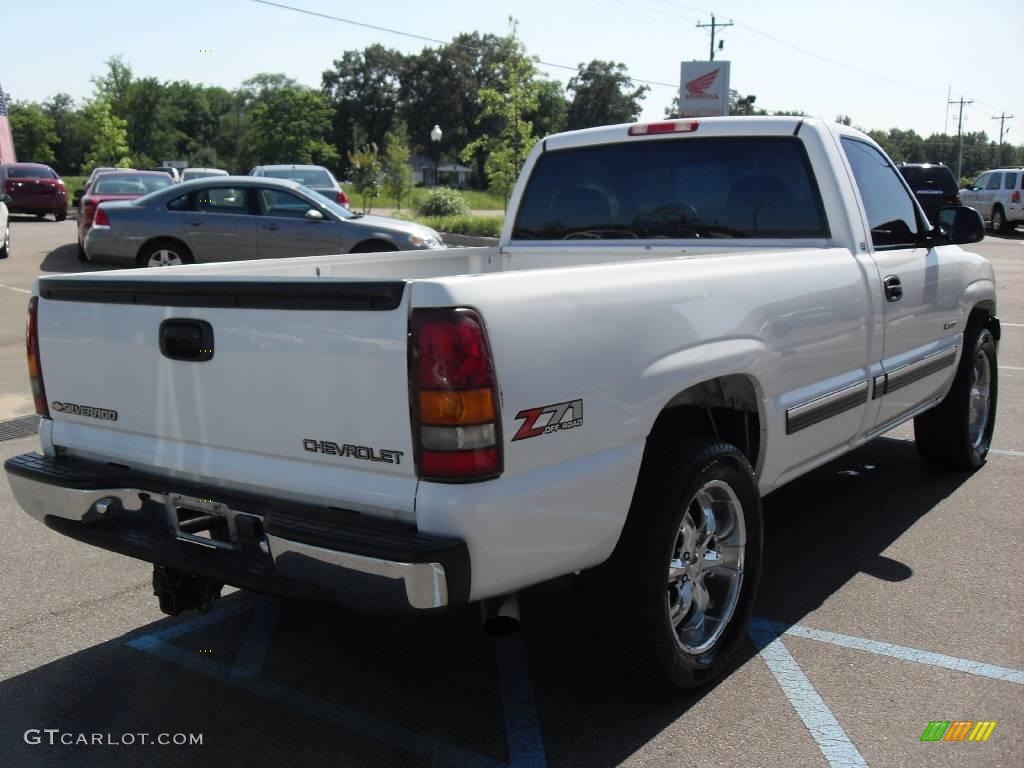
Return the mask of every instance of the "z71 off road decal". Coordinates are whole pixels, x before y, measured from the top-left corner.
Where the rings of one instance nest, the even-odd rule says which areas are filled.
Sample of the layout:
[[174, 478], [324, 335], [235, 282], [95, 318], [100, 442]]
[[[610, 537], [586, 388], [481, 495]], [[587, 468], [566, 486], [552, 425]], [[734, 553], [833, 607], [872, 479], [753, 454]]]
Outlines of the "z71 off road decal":
[[583, 415], [582, 398], [577, 400], [523, 410], [518, 413], [515, 418], [525, 420], [511, 441], [535, 437], [575, 428], [583, 425]]

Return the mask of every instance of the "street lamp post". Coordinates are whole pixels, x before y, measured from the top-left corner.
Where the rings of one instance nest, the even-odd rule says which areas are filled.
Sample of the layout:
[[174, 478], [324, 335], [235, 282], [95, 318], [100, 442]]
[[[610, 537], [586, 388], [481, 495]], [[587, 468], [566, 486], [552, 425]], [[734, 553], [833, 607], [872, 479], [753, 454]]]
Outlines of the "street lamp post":
[[443, 135], [443, 131], [436, 123], [430, 133], [431, 140], [435, 148], [435, 172], [433, 182], [433, 186], [438, 186], [438, 174], [440, 147], [440, 143]]

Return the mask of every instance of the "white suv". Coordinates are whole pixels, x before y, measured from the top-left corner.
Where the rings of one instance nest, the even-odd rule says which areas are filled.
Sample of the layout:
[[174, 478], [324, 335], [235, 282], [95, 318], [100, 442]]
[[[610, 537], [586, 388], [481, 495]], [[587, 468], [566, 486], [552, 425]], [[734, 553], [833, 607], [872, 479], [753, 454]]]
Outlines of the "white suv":
[[1022, 202], [1022, 190], [1024, 190], [1024, 166], [987, 171], [981, 174], [969, 189], [959, 190], [962, 204], [975, 208], [991, 226], [994, 232], [1001, 233], [1012, 231], [1017, 224], [1024, 223], [1024, 202]]

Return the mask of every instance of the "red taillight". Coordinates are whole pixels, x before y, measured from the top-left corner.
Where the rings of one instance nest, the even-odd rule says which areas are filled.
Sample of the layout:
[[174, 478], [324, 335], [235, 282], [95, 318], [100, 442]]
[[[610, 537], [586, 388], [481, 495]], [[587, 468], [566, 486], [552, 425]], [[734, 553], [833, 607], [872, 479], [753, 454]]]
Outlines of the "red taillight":
[[502, 470], [501, 432], [493, 361], [482, 319], [475, 311], [463, 308], [416, 310], [412, 313], [409, 363], [413, 427], [418, 475], [425, 480], [464, 482], [488, 479], [498, 476]]
[[1015, 203], [1019, 203], [1021, 200], [1021, 195], [1020, 191], [1014, 191], [1011, 196], [1011, 202]]
[[83, 198], [81, 202], [82, 206], [82, 216], [84, 223], [91, 224], [96, 211], [97, 205], [91, 198]]
[[26, 348], [30, 381], [36, 412], [40, 416], [44, 418], [50, 418], [43, 380], [39, 350], [38, 321], [38, 297], [32, 296], [29, 301], [26, 329]]
[[699, 126], [699, 121], [695, 120], [675, 120], [664, 122], [632, 125], [628, 130], [628, 135], [632, 136], [676, 133], [693, 132], [697, 130]]
[[336, 202], [342, 205], [347, 207], [349, 204], [349, 198], [343, 190], [339, 189], [336, 195]]
[[97, 207], [93, 223], [94, 226], [110, 226], [109, 220], [105, 212], [101, 207]]

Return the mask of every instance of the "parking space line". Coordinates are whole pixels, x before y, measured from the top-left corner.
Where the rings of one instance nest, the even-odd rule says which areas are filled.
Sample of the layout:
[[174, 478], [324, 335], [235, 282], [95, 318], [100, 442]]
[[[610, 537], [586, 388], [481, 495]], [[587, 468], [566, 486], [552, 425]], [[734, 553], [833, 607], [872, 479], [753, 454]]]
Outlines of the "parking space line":
[[990, 449], [988, 453], [992, 454], [1015, 457], [1021, 458], [1024, 457], [1024, 451], [1020, 451], [1008, 449]]
[[782, 641], [780, 634], [772, 623], [755, 621], [750, 630], [750, 636], [760, 650], [760, 654], [827, 761], [832, 768], [866, 768], [867, 763], [851, 741], [819, 694]]
[[511, 768], [547, 768], [543, 739], [532, 690], [525, 646], [520, 632], [514, 637], [495, 640], [495, 651], [504, 711], [507, 746]]
[[1024, 324], [1016, 323], [1000, 322], [1000, 327], [1017, 327], [1024, 328]]
[[32, 291], [16, 287], [0, 284], [0, 289], [4, 289], [25, 294], [27, 295], [31, 295]]
[[[167, 628], [146, 635], [165, 642], [211, 625], [219, 623], [251, 609], [252, 605], [252, 599], [237, 599], [228, 605], [217, 604], [216, 608], [206, 613], [199, 614], [187, 620], [182, 621]], [[129, 641], [130, 646], [133, 641]]]
[[261, 673], [270, 646], [270, 642], [276, 625], [279, 609], [279, 602], [271, 598], [265, 598], [258, 601], [246, 635], [235, 659], [231, 674], [238, 676], [255, 676]]
[[1024, 367], [1017, 366], [999, 365], [997, 369], [1001, 370], [1024, 371]]
[[1017, 684], [1024, 685], [1024, 671], [1013, 669], [898, 645], [812, 628], [797, 624], [791, 626], [762, 619], [755, 619], [752, 623], [752, 632], [783, 634], [803, 638], [907, 661], [938, 667]]

